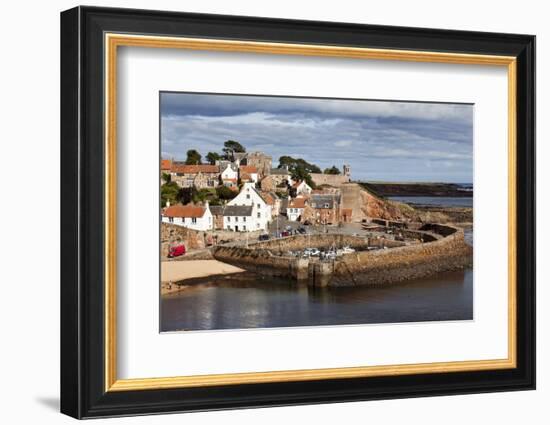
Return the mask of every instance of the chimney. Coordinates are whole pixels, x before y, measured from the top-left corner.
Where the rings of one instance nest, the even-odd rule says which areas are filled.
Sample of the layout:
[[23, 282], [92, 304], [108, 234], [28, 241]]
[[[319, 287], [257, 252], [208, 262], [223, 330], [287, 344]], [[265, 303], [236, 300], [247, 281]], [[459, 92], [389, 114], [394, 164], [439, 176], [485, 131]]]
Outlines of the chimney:
[[166, 208], [170, 207], [170, 202], [168, 199], [166, 202]]

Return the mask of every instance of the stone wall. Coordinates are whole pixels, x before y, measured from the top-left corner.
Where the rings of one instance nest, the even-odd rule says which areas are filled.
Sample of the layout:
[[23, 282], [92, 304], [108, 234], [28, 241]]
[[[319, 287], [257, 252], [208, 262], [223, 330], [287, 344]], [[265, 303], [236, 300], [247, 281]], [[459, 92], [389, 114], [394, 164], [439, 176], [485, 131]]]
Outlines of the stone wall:
[[205, 232], [188, 229], [188, 228], [168, 223], [161, 223], [160, 233], [161, 251], [161, 256], [166, 257], [168, 254], [170, 247], [174, 245], [184, 244], [188, 250], [204, 249], [206, 245], [205, 236]]
[[377, 285], [417, 278], [426, 276], [440, 272], [461, 269], [472, 266], [473, 254], [472, 247], [465, 243], [463, 231], [455, 229], [453, 233], [442, 239], [427, 243], [411, 245], [384, 250], [364, 251], [344, 256], [342, 260], [335, 262], [335, 268], [331, 281], [331, 285], [348, 285], [352, 284], [371, 285]]
[[308, 260], [304, 259], [288, 257], [284, 257], [273, 255], [269, 250], [263, 249], [256, 249], [241, 247], [234, 247], [216, 246], [213, 251], [214, 258], [218, 260], [262, 275], [282, 277], [299, 280], [307, 279], [308, 269]]
[[348, 246], [355, 248], [366, 247], [367, 239], [363, 237], [339, 234], [315, 234], [313, 235], [298, 235], [277, 239], [255, 243], [253, 246], [254, 249], [263, 249], [270, 250], [274, 252], [282, 252], [302, 250], [309, 247], [322, 248], [329, 248], [333, 246], [340, 248], [344, 246]]
[[350, 180], [349, 176], [341, 175], [334, 175], [319, 173], [311, 173], [310, 175], [313, 181], [317, 186], [324, 185], [328, 185], [337, 187], [341, 185], [349, 182]]
[[187, 250], [199, 250], [218, 243], [235, 242], [249, 240], [251, 243], [256, 242], [262, 231], [246, 232], [221, 231], [219, 230], [215, 231], [215, 235], [211, 232], [207, 232], [192, 230], [185, 227], [163, 222], [161, 225], [160, 234], [161, 256], [166, 257], [171, 246], [178, 245], [183, 243]]
[[[427, 276], [435, 273], [466, 268], [472, 265], [472, 247], [464, 242], [464, 232], [460, 229], [451, 226], [431, 225], [429, 231], [446, 236], [431, 242], [410, 244], [381, 238], [370, 240], [364, 238], [345, 235], [324, 235], [296, 236], [275, 240], [256, 243], [247, 248], [218, 246], [214, 248], [213, 256], [217, 259], [260, 274], [300, 279], [307, 276], [313, 285], [331, 285], [335, 286], [352, 285], [379, 285]], [[328, 248], [333, 245], [339, 246], [348, 245], [359, 250], [333, 261], [321, 263], [316, 259], [306, 259], [273, 255], [277, 253], [302, 249], [306, 247]], [[389, 249], [367, 250], [360, 250], [368, 245], [377, 246]]]
[[262, 177], [269, 175], [272, 167], [272, 157], [261, 152], [251, 152], [247, 154], [246, 159], [247, 165], [254, 166], [257, 168], [261, 178]]
[[362, 209], [361, 187], [355, 183], [348, 183], [340, 186], [340, 189], [342, 197], [342, 209], [352, 209], [352, 214], [351, 221], [355, 222], [359, 222], [366, 217]]

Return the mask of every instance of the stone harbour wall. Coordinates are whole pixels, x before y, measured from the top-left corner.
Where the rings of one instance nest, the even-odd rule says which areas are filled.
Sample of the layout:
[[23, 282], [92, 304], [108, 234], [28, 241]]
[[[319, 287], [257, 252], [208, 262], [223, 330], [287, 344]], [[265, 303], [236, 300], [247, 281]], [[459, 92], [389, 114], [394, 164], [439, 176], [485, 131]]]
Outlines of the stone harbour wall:
[[218, 230], [214, 232], [192, 230], [185, 227], [169, 223], [161, 223], [160, 233], [161, 249], [161, 256], [166, 257], [171, 246], [178, 245], [183, 243], [186, 247], [188, 251], [201, 250], [217, 243], [223, 243], [248, 240], [252, 242], [257, 240], [262, 231], [246, 232], [235, 232], [226, 230], [222, 231]]
[[306, 259], [288, 257], [284, 257], [273, 255], [269, 250], [263, 249], [256, 249], [241, 247], [229, 247], [219, 246], [214, 248], [213, 253], [215, 259], [256, 273], [269, 276], [284, 277], [299, 280], [307, 279], [308, 264], [310, 262]]
[[442, 239], [427, 243], [411, 245], [388, 249], [358, 252], [344, 256], [342, 260], [336, 261], [331, 281], [331, 285], [378, 285], [402, 281], [426, 276], [440, 272], [462, 269], [472, 266], [473, 256], [473, 248], [464, 242], [464, 232], [460, 230]]
[[339, 234], [314, 234], [312, 235], [297, 235], [255, 243], [253, 246], [256, 249], [267, 249], [276, 252], [283, 252], [302, 250], [309, 247], [322, 248], [329, 248], [333, 246], [339, 247], [348, 246], [355, 248], [365, 247], [367, 243], [367, 239], [363, 237]]
[[206, 244], [205, 236], [205, 232], [196, 231], [184, 227], [169, 223], [161, 223], [160, 234], [161, 248], [161, 256], [166, 257], [168, 254], [170, 247], [174, 245], [184, 244], [188, 250], [196, 250], [205, 248]]
[[[262, 242], [251, 245], [247, 248], [218, 246], [214, 248], [213, 254], [216, 259], [264, 275], [284, 277], [300, 280], [307, 279], [310, 284], [318, 286], [381, 285], [422, 277], [441, 272], [462, 269], [472, 266], [473, 256], [472, 247], [465, 242], [463, 230], [451, 226], [433, 225], [428, 230], [442, 237], [431, 242], [407, 244], [403, 242], [380, 239], [368, 240], [364, 238], [345, 235], [327, 235], [295, 236], [282, 239]], [[334, 244], [338, 246], [348, 245], [360, 250], [347, 254], [334, 261], [322, 262], [315, 258], [307, 259], [281, 256], [276, 253], [303, 249], [307, 247], [328, 248]], [[367, 246], [378, 246], [384, 248], [376, 250], [365, 250]]]

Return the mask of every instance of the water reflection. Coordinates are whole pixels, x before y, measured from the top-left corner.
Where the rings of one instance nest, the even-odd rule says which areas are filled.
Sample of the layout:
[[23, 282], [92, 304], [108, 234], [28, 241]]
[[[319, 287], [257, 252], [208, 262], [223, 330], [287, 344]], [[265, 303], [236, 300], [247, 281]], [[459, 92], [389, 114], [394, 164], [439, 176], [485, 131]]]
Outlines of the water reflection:
[[279, 279], [259, 278], [251, 274], [234, 275], [230, 277], [216, 278], [178, 293], [163, 297], [161, 303], [162, 331], [229, 329], [352, 324], [445, 320], [468, 320], [473, 318], [472, 301], [472, 270], [440, 274], [436, 277], [417, 280], [391, 286], [371, 287], [316, 288]]

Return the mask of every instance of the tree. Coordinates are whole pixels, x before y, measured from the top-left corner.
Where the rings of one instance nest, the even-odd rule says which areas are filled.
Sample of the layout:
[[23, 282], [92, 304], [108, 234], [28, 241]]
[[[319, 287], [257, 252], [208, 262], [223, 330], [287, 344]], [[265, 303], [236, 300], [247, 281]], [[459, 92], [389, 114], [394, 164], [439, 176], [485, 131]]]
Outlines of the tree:
[[287, 166], [291, 173], [295, 168], [299, 166], [309, 173], [322, 173], [321, 169], [316, 165], [308, 162], [301, 158], [295, 158], [288, 156], [281, 156], [279, 159], [279, 168]]
[[196, 204], [200, 202], [200, 203], [204, 203], [206, 201], [210, 201], [214, 199], [217, 199], [217, 195], [215, 191], [211, 189], [198, 189], [200, 190], [195, 190], [192, 197], [192, 201]]
[[223, 158], [218, 154], [219, 153], [214, 152], [208, 152], [208, 155], [207, 153], [206, 158], [211, 165], [213, 165], [219, 160]]
[[161, 185], [161, 206], [164, 207], [166, 206], [168, 201], [169, 201], [171, 205], [175, 204], [182, 199], [182, 192], [179, 186], [174, 182], [169, 182]]
[[335, 175], [340, 175], [341, 173], [339, 169], [335, 166], [334, 165], [330, 168], [326, 168], [324, 171], [324, 174]]
[[202, 164], [201, 160], [202, 158], [201, 154], [196, 150], [192, 149], [187, 151], [187, 158], [185, 163], [188, 165], [195, 165]]
[[315, 188], [315, 185], [309, 173], [321, 173], [321, 169], [314, 164], [309, 163], [301, 158], [295, 158], [288, 156], [281, 156], [279, 159], [279, 167], [287, 167], [291, 175], [294, 180], [304, 180], [310, 187]]
[[168, 173], [162, 173], [162, 180], [166, 183], [170, 183], [171, 181], [171, 175]]
[[216, 189], [216, 193], [219, 199], [222, 200], [230, 200], [234, 198], [237, 194], [236, 192], [232, 190], [225, 186], [218, 186]]
[[245, 147], [240, 144], [239, 142], [231, 140], [227, 140], [224, 144], [224, 146], [223, 150], [225, 158], [229, 160], [233, 158], [233, 154], [236, 153], [242, 153], [246, 152], [246, 151]]

